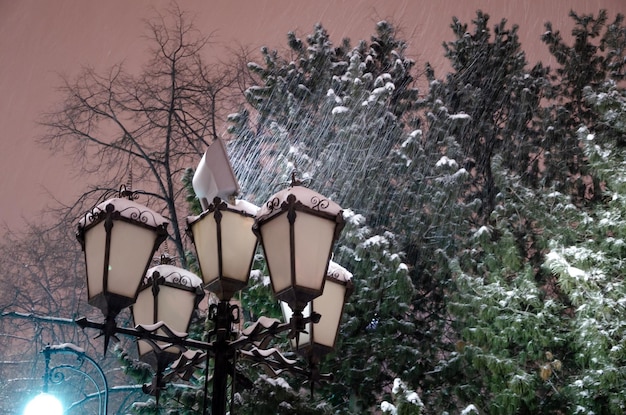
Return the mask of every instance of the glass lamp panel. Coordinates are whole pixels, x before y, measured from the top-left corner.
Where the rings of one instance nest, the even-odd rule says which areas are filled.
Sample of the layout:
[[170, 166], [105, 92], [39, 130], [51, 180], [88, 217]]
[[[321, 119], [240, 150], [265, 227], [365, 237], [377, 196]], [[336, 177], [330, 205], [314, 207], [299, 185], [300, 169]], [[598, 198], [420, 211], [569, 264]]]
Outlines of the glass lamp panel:
[[257, 238], [252, 229], [254, 222], [254, 218], [246, 216], [230, 211], [224, 211], [221, 222], [222, 230], [222, 244], [223, 276], [241, 281], [245, 283], [249, 277], [251, 261], [254, 255], [257, 243]]
[[[179, 333], [187, 333], [190, 320], [195, 307], [196, 294], [190, 291], [173, 287], [165, 286], [160, 286], [160, 290], [158, 300], [158, 306], [157, 317], [159, 321], [163, 321], [169, 328]], [[164, 350], [178, 353], [178, 348], [168, 348]], [[159, 330], [159, 334], [164, 334]], [[163, 342], [157, 342], [160, 344]]]
[[335, 222], [321, 217], [298, 211], [295, 223], [295, 242], [296, 264], [296, 284], [301, 287], [305, 287], [317, 291], [321, 291], [328, 264], [335, 228]]
[[[149, 287], [141, 291], [138, 296], [137, 300], [133, 307], [133, 317], [136, 325], [152, 325], [162, 321], [171, 329], [179, 333], [183, 333], [187, 332], [190, 319], [195, 307], [196, 294], [188, 290], [163, 285], [159, 285], [157, 319], [155, 322], [154, 315], [155, 302], [151, 287]], [[143, 341], [138, 341], [138, 346], [140, 357], [154, 350], [149, 344]], [[158, 334], [167, 335], [161, 330], [157, 330]], [[156, 343], [160, 345], [166, 344], [158, 340]], [[177, 352], [177, 349], [171, 348], [173, 352]], [[170, 351], [170, 348], [164, 349]]]
[[196, 293], [188, 290], [167, 286], [160, 286], [159, 299], [158, 303], [157, 318], [165, 323], [170, 328], [178, 332], [187, 332], [190, 319], [195, 307]]
[[133, 224], [121, 221], [115, 221], [111, 231], [111, 243], [108, 270], [108, 291], [129, 298], [134, 298], [154, 251], [157, 235], [155, 231]]
[[337, 283], [331, 279], [327, 279], [324, 288], [323, 294], [319, 297], [313, 300], [313, 309], [321, 315], [320, 321], [314, 326], [314, 339], [315, 343], [332, 348], [334, 347], [335, 340], [342, 314], [346, 288], [344, 284]]
[[[135, 303], [132, 308], [132, 312], [135, 325], [150, 325], [155, 323], [153, 318], [154, 302], [154, 298], [151, 289], [144, 289], [139, 294]], [[152, 347], [147, 343], [143, 341], [137, 341], [138, 347], [139, 355], [142, 356], [152, 351]]]
[[192, 229], [194, 240], [204, 284], [208, 284], [216, 280], [219, 276], [217, 242], [217, 226], [213, 214], [209, 214], [192, 224]]
[[87, 272], [88, 288], [88, 298], [90, 299], [97, 295], [102, 293], [103, 289], [103, 278], [104, 262], [106, 239], [106, 233], [103, 221], [89, 229], [85, 233], [85, 255]]
[[291, 286], [291, 258], [292, 254], [291, 250], [289, 233], [290, 225], [287, 218], [287, 214], [284, 213], [264, 223], [260, 228], [263, 244], [263, 248], [268, 265], [270, 275], [273, 288], [275, 293], [281, 292]]

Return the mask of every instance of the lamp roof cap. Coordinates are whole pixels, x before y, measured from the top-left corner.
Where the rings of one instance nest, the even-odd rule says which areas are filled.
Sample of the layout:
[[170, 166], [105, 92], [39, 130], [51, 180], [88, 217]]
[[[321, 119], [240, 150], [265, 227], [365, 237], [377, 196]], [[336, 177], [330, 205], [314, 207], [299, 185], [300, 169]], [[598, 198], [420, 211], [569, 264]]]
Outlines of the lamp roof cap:
[[156, 270], [160, 276], [164, 278], [166, 282], [178, 284], [193, 288], [201, 287], [203, 283], [201, 278], [200, 278], [195, 274], [189, 271], [170, 264], [160, 264], [149, 269], [146, 273], [145, 279], [150, 278]]
[[283, 203], [288, 203], [288, 199], [292, 194], [297, 201], [307, 208], [325, 213], [333, 216], [341, 214], [342, 209], [339, 205], [328, 198], [306, 187], [298, 185], [294, 185], [282, 190], [270, 197], [267, 203], [262, 206], [257, 217], [260, 220], [265, 220], [280, 213]]
[[117, 212], [124, 218], [143, 223], [144, 224], [156, 228], [160, 226], [166, 225], [170, 222], [161, 215], [148, 207], [125, 198], [111, 198], [99, 204], [84, 215], [79, 222], [79, 227], [83, 227], [87, 226], [94, 221], [96, 217], [104, 212], [108, 209], [112, 209], [112, 211]]
[[347, 282], [351, 280], [354, 275], [345, 268], [334, 261], [330, 260], [328, 265], [327, 276], [335, 279], [342, 282]]

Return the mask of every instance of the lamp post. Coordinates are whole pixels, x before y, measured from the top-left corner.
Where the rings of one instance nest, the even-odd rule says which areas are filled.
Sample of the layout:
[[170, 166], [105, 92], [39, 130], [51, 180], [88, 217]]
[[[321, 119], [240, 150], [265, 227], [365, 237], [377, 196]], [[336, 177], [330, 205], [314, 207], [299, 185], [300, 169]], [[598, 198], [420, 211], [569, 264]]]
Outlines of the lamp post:
[[[79, 374], [91, 383], [95, 389], [98, 400], [98, 414], [107, 414], [109, 388], [107, 379], [102, 369], [94, 359], [85, 354], [84, 350], [70, 343], [55, 345], [47, 345], [42, 351], [45, 362], [45, 370], [43, 378], [44, 383], [42, 393], [29, 402], [24, 411], [24, 415], [39, 415], [43, 414], [56, 415], [61, 415], [66, 412], [61, 403], [54, 395], [48, 393], [50, 384], [59, 384], [65, 381], [65, 373], [71, 372]], [[51, 365], [51, 355], [60, 354], [72, 355], [76, 357], [76, 361], [70, 363], [66, 363]], [[92, 376], [87, 369], [83, 367], [86, 361], [90, 366], [97, 373], [97, 377]]]
[[[195, 247], [202, 278], [169, 264], [147, 269], [161, 242], [166, 238], [167, 221], [155, 212], [134, 202], [120, 197], [100, 203], [79, 222], [78, 238], [85, 253], [90, 304], [101, 309], [106, 320], [102, 323], [81, 319], [76, 322], [83, 327], [98, 328], [105, 336], [105, 349], [111, 335], [122, 334], [138, 338], [140, 357], [153, 365], [157, 374], [152, 386], [145, 389], [157, 396], [172, 372], [188, 372], [190, 366], [203, 362], [205, 369], [205, 394], [203, 414], [207, 408], [208, 358], [214, 358], [213, 373], [212, 414], [224, 414], [226, 410], [228, 377], [234, 375], [236, 354], [261, 362], [279, 371], [287, 369], [310, 377], [313, 381], [321, 379], [316, 366], [306, 371], [274, 349], [268, 351], [263, 349], [271, 337], [286, 332], [295, 340], [294, 348], [298, 349], [301, 334], [306, 335], [306, 355], [313, 364], [334, 347], [349, 278], [331, 278], [335, 270], [329, 264], [333, 246], [343, 226], [342, 210], [337, 204], [293, 180], [290, 187], [276, 194], [260, 209], [250, 203], [233, 198], [239, 188], [222, 141], [218, 139], [204, 154], [193, 180], [193, 186], [204, 210], [200, 216], [187, 218], [188, 232]], [[274, 295], [293, 311], [287, 324], [262, 317], [241, 333], [234, 330], [240, 314], [238, 306], [230, 302], [233, 295], [247, 285], [258, 241], [261, 245], [267, 262]], [[189, 339], [186, 333], [192, 313], [202, 296], [201, 286], [215, 294], [219, 302], [210, 306], [208, 316], [214, 327], [206, 342]], [[131, 305], [136, 328], [118, 327], [114, 318], [122, 309]], [[321, 318], [327, 323], [314, 330], [310, 327]], [[337, 281], [344, 290], [339, 295], [333, 286]], [[315, 302], [320, 295], [329, 299]], [[170, 373], [164, 376], [163, 371], [169, 366]], [[304, 316], [308, 304], [312, 304]]]

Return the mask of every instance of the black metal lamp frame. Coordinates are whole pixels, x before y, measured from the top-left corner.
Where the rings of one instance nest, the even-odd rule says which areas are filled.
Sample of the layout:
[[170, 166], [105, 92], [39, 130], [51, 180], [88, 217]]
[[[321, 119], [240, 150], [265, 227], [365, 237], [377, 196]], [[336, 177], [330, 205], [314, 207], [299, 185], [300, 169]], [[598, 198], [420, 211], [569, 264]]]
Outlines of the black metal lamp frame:
[[[242, 331], [237, 338], [231, 326], [239, 322], [239, 307], [222, 300], [209, 308], [209, 318], [214, 324], [214, 329], [209, 333], [208, 342], [191, 339], [185, 334], [181, 335], [172, 331], [163, 323], [147, 327], [140, 325], [134, 328], [111, 326], [110, 321], [100, 323], [83, 317], [75, 321], [82, 329], [91, 328], [110, 335], [118, 334], [132, 337], [146, 341], [159, 353], [164, 346], [159, 346], [157, 342], [180, 346], [183, 352], [180, 358], [170, 366], [167, 372], [158, 370], [151, 385], [146, 385], [143, 391], [158, 397], [165, 384], [177, 376], [186, 379], [203, 363], [205, 364], [205, 378], [203, 410], [204, 415], [208, 407], [208, 392], [209, 368], [208, 359], [212, 357], [214, 361], [212, 377], [213, 383], [211, 406], [213, 415], [224, 415], [226, 411], [228, 376], [234, 377], [234, 360], [237, 355], [248, 360], [263, 364], [277, 374], [286, 371], [308, 378], [313, 383], [331, 379], [330, 375], [319, 373], [316, 366], [306, 369], [298, 365], [298, 361], [286, 358], [276, 349], [267, 347], [272, 338], [279, 334], [292, 331], [293, 323], [282, 323], [277, 319], [262, 317], [256, 322]], [[303, 324], [319, 322], [320, 315], [315, 313], [311, 316], [303, 318]]]

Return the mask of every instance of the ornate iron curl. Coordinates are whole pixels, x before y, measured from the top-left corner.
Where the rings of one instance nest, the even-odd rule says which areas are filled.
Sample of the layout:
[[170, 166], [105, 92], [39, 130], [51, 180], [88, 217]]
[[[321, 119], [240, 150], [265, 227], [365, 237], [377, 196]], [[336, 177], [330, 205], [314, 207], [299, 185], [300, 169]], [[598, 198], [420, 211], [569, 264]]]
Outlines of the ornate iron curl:
[[148, 276], [144, 277], [144, 282], [143, 280], [142, 286], [153, 285], [156, 283], [158, 285], [166, 285], [173, 284], [184, 287], [193, 288], [192, 281], [189, 277], [175, 271], [167, 275], [161, 275], [155, 271], [154, 273]]
[[86, 227], [92, 223], [100, 221], [107, 213], [106, 211], [95, 206], [89, 211], [84, 214], [84, 223], [85, 223], [84, 227]]
[[279, 208], [280, 206], [280, 200], [276, 197], [272, 199], [267, 201], [266, 203], [266, 207], [269, 209], [270, 213]]
[[164, 277], [167, 281], [170, 277], [173, 283], [188, 287], [192, 286], [190, 278], [181, 274], [177, 272], [174, 272]]
[[341, 278], [341, 273], [339, 271], [335, 271], [331, 273], [327, 273], [327, 277], [329, 277], [333, 279], [340, 280]]
[[141, 223], [145, 224], [149, 223], [151, 217], [154, 223], [156, 219], [152, 212], [147, 210], [141, 210], [136, 207], [128, 207], [118, 212], [120, 214], [130, 212], [129, 215], [130, 219], [134, 220]]
[[311, 208], [318, 211], [327, 209], [329, 207], [330, 203], [328, 199], [322, 198], [316, 197], [318, 196], [313, 196], [311, 199], [311, 204], [312, 204]]
[[[72, 344], [67, 343], [58, 345], [47, 345], [42, 351], [45, 358], [45, 369], [43, 390], [47, 393], [49, 384], [58, 385], [66, 381], [66, 375], [61, 371], [70, 371], [79, 374], [89, 380], [93, 385], [99, 400], [98, 407], [98, 414], [107, 414], [109, 385], [103, 370], [95, 360], [85, 354], [83, 350]], [[66, 363], [50, 367], [51, 354], [68, 354], [75, 355], [77, 360], [75, 364]], [[102, 384], [102, 388], [98, 381], [83, 368], [85, 362], [89, 362], [97, 372], [100, 378]]]
[[52, 384], [53, 384], [57, 385], [63, 383], [65, 380], [65, 375], [61, 370], [67, 369], [67, 365], [59, 365], [61, 366], [56, 366], [49, 369], [48, 377], [48, 381]]

